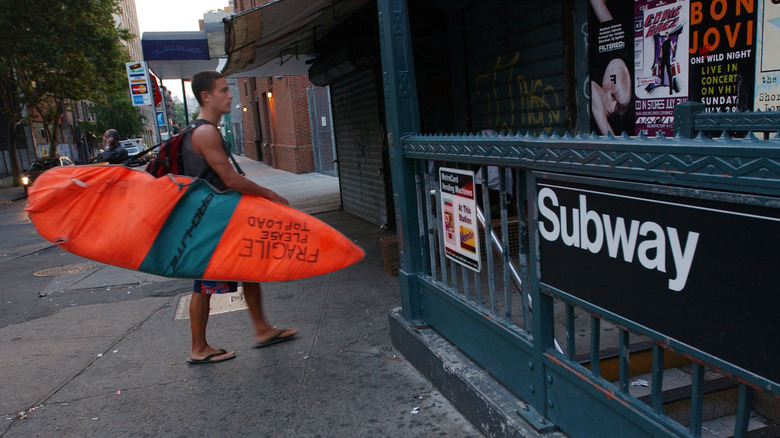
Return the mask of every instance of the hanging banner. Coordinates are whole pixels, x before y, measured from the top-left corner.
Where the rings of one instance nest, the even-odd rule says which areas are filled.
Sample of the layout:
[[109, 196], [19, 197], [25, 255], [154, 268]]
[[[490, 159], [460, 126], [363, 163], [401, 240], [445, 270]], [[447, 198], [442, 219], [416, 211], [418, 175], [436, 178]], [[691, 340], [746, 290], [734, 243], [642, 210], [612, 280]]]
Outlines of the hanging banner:
[[151, 87], [146, 74], [146, 62], [127, 62], [126, 67], [132, 102], [134, 106], [152, 105]]
[[634, 121], [634, 101], [632, 84], [633, 72], [633, 7], [630, 2], [619, 1], [591, 0], [589, 10], [589, 58], [591, 129], [601, 135], [612, 133], [618, 135], [625, 132], [632, 136], [635, 132]]
[[636, 99], [636, 131], [651, 136], [661, 131], [666, 136], [673, 136], [673, 107], [688, 100], [688, 72], [689, 6], [687, 0], [637, 0], [634, 4], [635, 19], [634, 36], [634, 59], [635, 63], [634, 84]]
[[152, 89], [154, 106], [155, 105], [156, 106], [160, 104], [162, 100], [162, 95], [161, 95], [157, 78], [153, 75], [150, 74], [150, 81]]
[[755, 47], [754, 43], [756, 14], [754, 1], [741, 1], [707, 0], [691, 2], [691, 40], [689, 49], [690, 61], [690, 99], [705, 104], [705, 112], [732, 112], [753, 110], [753, 85], [755, 77]]
[[756, 71], [754, 103], [754, 110], [767, 111], [780, 111], [780, 56], [777, 55], [780, 51], [780, 1], [774, 0], [758, 0], [757, 5], [757, 20], [758, 28], [756, 34], [756, 62], [755, 67]]
[[439, 173], [441, 192], [440, 211], [443, 225], [445, 253], [448, 258], [474, 271], [480, 272], [480, 244], [477, 232], [478, 223], [476, 211], [476, 200], [474, 180], [474, 172], [448, 168], [440, 168]]

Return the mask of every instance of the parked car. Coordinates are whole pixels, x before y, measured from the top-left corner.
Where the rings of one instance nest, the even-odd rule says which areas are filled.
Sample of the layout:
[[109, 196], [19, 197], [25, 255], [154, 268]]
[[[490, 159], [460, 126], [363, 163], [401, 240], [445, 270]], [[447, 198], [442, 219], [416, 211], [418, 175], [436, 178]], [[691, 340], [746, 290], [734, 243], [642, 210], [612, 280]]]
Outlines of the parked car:
[[139, 166], [145, 164], [148, 160], [148, 154], [139, 155], [142, 152], [138, 147], [130, 146], [125, 148], [128, 153], [128, 159], [125, 163], [125, 165], [130, 166]]
[[67, 157], [63, 156], [57, 156], [55, 157], [46, 157], [36, 160], [31, 164], [26, 173], [22, 176], [21, 181], [26, 195], [29, 188], [36, 178], [45, 171], [52, 168], [60, 166], [71, 166], [75, 164]]

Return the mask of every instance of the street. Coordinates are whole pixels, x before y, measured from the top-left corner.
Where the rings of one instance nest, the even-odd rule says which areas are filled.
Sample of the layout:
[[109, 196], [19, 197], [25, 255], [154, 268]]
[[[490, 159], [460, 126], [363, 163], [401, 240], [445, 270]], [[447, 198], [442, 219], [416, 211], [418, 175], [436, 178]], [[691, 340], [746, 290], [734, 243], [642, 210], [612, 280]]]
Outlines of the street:
[[397, 278], [384, 273], [379, 238], [389, 233], [338, 211], [317, 216], [343, 232], [367, 251], [361, 263], [334, 273], [298, 281], [264, 284], [264, 309], [273, 323], [301, 329], [297, 340], [260, 350], [253, 350], [246, 311], [230, 311], [211, 315], [208, 340], [216, 346], [234, 349], [239, 357], [229, 362], [194, 367], [185, 364], [190, 341], [186, 305], [190, 281], [163, 278], [96, 263], [60, 250], [39, 237], [24, 213], [24, 200], [0, 204], [0, 254], [0, 370], [0, 437], [53, 436], [103, 437], [108, 436], [375, 436], [390, 437], [433, 436], [472, 437], [481, 435], [390, 343], [387, 311], [399, 305]]
[[[0, 204], [0, 297], [0, 328], [50, 315], [63, 307], [125, 301], [151, 296], [172, 296], [188, 288], [189, 282], [181, 280], [171, 280], [160, 282], [144, 281], [143, 275], [126, 284], [108, 286], [86, 283], [84, 288], [58, 288], [58, 278], [82, 273], [86, 276], [102, 269], [112, 269], [103, 264], [93, 262], [60, 249], [38, 235], [24, 211], [25, 200]], [[104, 229], [95, 231], [101, 233], [110, 232], [110, 224]]]

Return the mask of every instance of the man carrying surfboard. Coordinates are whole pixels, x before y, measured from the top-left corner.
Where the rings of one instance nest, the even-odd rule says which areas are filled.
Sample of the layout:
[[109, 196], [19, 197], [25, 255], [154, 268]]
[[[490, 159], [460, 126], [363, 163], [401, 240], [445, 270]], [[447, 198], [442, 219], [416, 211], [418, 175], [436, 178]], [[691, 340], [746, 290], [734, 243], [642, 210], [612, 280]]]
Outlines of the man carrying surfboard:
[[[184, 175], [203, 177], [220, 190], [231, 189], [245, 195], [259, 196], [286, 205], [288, 201], [271, 190], [260, 186], [236, 172], [228, 158], [229, 149], [216, 127], [223, 114], [230, 112], [232, 99], [226, 80], [218, 71], [202, 71], [193, 76], [191, 83], [192, 90], [200, 106], [200, 113], [194, 123], [200, 125], [184, 135], [183, 147]], [[191, 327], [192, 343], [188, 364], [203, 364], [221, 362], [235, 357], [235, 352], [211, 347], [206, 340], [206, 328], [208, 320], [211, 293], [224, 293], [236, 290], [238, 284], [231, 282], [203, 281], [197, 280], [194, 284], [194, 288], [189, 310]], [[297, 329], [280, 330], [268, 323], [263, 310], [262, 301], [262, 291], [259, 283], [243, 282], [244, 298], [247, 304], [254, 331], [255, 349], [290, 340], [298, 334]]]

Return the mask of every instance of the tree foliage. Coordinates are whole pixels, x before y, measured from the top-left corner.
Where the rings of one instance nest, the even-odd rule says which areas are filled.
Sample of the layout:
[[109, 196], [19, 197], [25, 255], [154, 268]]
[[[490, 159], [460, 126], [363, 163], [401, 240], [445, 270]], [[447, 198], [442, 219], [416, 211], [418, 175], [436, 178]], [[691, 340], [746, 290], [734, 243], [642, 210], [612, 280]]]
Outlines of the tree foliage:
[[128, 40], [133, 37], [127, 30], [118, 28], [112, 14], [120, 12], [117, 0], [26, 0], [20, 3], [16, 0], [0, 0], [0, 42], [0, 77], [2, 81], [2, 111], [14, 127], [22, 122], [24, 107], [34, 107], [43, 119], [45, 132], [53, 155], [60, 120], [67, 100], [87, 100], [95, 102], [105, 102], [106, 98], [124, 87], [124, 63], [130, 58], [120, 40]]
[[185, 115], [184, 104], [175, 102], [172, 105], [172, 114], [169, 115], [174, 125], [182, 129], [186, 126], [186, 119]]
[[105, 131], [112, 128], [117, 130], [121, 138], [131, 138], [135, 137], [143, 130], [145, 118], [132, 103], [126, 93], [122, 93], [109, 98], [107, 103], [97, 105], [94, 109], [96, 117], [96, 122], [82, 122], [80, 126], [82, 130], [86, 133], [94, 140], [100, 140]]

